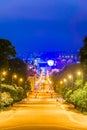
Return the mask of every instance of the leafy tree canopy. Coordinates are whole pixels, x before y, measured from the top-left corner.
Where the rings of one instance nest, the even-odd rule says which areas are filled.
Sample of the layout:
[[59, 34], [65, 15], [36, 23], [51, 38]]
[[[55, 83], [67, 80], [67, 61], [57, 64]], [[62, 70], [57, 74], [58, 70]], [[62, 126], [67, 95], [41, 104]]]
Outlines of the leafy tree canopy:
[[9, 60], [9, 67], [10, 71], [9, 69], [11, 76], [13, 74], [17, 74], [19, 78], [20, 77], [24, 78], [24, 80], [26, 80], [28, 75], [28, 68], [25, 62], [19, 58], [16, 58], [14, 59]]
[[85, 37], [83, 41], [84, 42], [84, 46], [80, 49], [79, 56], [80, 56], [80, 60], [83, 70], [83, 82], [85, 83], [87, 80], [87, 37]]
[[87, 64], [87, 37], [85, 37], [83, 41], [84, 43], [84, 45], [80, 50], [79, 54], [80, 58], [80, 62], [83, 64]]
[[6, 67], [7, 67], [8, 63], [8, 60], [15, 57], [16, 56], [16, 52], [15, 48], [9, 40], [4, 39], [0, 39], [0, 69]]

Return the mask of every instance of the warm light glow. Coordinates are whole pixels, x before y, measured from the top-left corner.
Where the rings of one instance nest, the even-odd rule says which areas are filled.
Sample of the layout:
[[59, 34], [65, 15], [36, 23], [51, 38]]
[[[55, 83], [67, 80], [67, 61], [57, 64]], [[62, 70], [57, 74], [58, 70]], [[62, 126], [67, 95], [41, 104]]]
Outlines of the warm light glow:
[[63, 84], [63, 81], [60, 81], [60, 84]]
[[21, 77], [19, 81], [22, 82], [23, 82], [23, 79]]
[[7, 74], [4, 70], [2, 74], [5, 76]]
[[13, 74], [13, 78], [17, 78], [17, 77], [16, 73], [14, 76]]
[[72, 79], [72, 75], [68, 75], [68, 78], [71, 79]]
[[68, 82], [67, 81], [64, 77], [64, 82]]
[[79, 72], [78, 70], [77, 75], [80, 76], [81, 74], [80, 70]]

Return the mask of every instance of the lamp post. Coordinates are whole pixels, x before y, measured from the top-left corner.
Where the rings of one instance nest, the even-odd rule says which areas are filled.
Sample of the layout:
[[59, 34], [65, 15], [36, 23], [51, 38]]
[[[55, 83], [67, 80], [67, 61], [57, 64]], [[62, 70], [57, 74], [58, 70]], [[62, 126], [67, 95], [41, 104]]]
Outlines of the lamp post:
[[67, 79], [64, 78], [63, 82], [64, 81], [66, 83], [67, 83]]
[[62, 80], [61, 79], [59, 83], [60, 85], [59, 92], [61, 95], [64, 87], [64, 81]]
[[79, 72], [78, 70], [77, 75], [82, 78], [82, 85], [81, 85], [83, 88], [83, 74], [80, 70]]
[[12, 86], [14, 82], [14, 80], [18, 79], [17, 78], [17, 75], [15, 74], [13, 75], [12, 76]]
[[65, 77], [64, 80], [63, 80], [66, 86], [67, 86], [67, 79]]
[[20, 85], [23, 81], [23, 78], [20, 78], [19, 81], [19, 87]]
[[0, 73], [0, 87], [1, 89], [1, 85], [3, 78], [2, 80], [3, 76], [5, 77], [7, 73], [8, 72], [4, 71]]
[[6, 76], [7, 73], [5, 72], [7, 71], [3, 71], [2, 75], [5, 76]]
[[78, 71], [77, 74], [79, 76], [81, 76], [81, 71]]
[[60, 85], [64, 84], [63, 83], [62, 79], [60, 82]]
[[73, 76], [72, 75], [68, 75], [68, 79], [71, 80], [72, 84], [72, 88], [73, 86]]

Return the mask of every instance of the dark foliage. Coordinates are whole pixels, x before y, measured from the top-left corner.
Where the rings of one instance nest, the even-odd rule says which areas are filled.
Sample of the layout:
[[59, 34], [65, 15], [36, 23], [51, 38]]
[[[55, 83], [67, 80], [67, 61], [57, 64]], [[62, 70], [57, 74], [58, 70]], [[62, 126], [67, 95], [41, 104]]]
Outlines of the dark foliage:
[[[18, 58], [13, 59], [9, 60], [9, 82], [13, 81], [12, 80], [12, 75], [17, 74], [18, 79], [20, 79], [18, 78], [23, 78], [23, 82], [24, 84], [26, 80], [28, 75], [28, 69], [26, 63], [24, 63], [24, 61]], [[17, 83], [18, 85], [18, 81], [17, 79], [16, 85]]]
[[0, 69], [5, 68], [8, 66], [8, 60], [16, 56], [16, 53], [15, 48], [9, 40], [4, 39], [0, 39]]
[[87, 80], [87, 37], [85, 37], [83, 41], [84, 42], [84, 46], [80, 49], [79, 55], [81, 64], [83, 69], [83, 74], [84, 84]]

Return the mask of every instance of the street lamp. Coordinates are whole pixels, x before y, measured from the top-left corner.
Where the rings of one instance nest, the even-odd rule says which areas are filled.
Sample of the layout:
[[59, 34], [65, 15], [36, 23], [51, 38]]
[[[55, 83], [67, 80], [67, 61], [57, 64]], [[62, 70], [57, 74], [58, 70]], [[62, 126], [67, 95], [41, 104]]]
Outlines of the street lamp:
[[68, 79], [71, 80], [72, 84], [72, 88], [73, 86], [73, 76], [72, 75], [68, 75]]
[[19, 86], [20, 84], [21, 83], [23, 82], [23, 78], [20, 78], [19, 81]]
[[68, 78], [71, 79], [72, 79], [72, 75], [68, 75]]
[[59, 84], [60, 82], [60, 85], [59, 90], [58, 90], [61, 95], [64, 87], [63, 82], [63, 80], [60, 80]]
[[64, 82], [66, 83], [67, 81], [68, 80], [64, 78]]
[[3, 71], [2, 74], [4, 76], [6, 76], [7, 72], [6, 74], [6, 71]]
[[62, 79], [60, 82], [61, 86], [63, 83]]
[[4, 71], [1, 73], [1, 81], [4, 81], [5, 79], [5, 75], [6, 77], [7, 73], [8, 72]]
[[22, 82], [23, 82], [23, 78], [20, 78], [19, 81]]
[[64, 80], [63, 80], [66, 86], [67, 86], [67, 79], [65, 77]]
[[77, 74], [79, 76], [81, 76], [81, 71], [78, 71]]
[[14, 77], [12, 78], [15, 78], [16, 80], [17, 76], [16, 74], [12, 76]]
[[83, 85], [83, 74], [80, 70], [79, 72], [78, 70], [77, 75], [82, 78], [82, 87]]
[[12, 85], [14, 81], [14, 79], [17, 79], [17, 75], [15, 74], [13, 75], [12, 76]]

